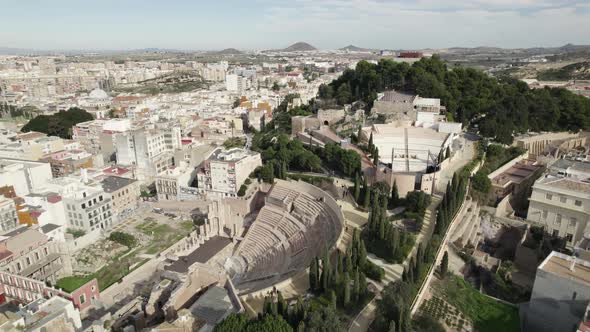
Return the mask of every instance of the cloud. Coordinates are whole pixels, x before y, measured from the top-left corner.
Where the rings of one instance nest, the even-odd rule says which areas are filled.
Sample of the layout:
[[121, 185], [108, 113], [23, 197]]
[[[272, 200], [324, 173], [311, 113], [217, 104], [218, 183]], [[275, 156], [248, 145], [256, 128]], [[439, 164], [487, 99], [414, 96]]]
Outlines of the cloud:
[[262, 19], [258, 24], [259, 29], [271, 29], [275, 35], [294, 39], [287, 42], [303, 39], [325, 47], [338, 47], [351, 42], [366, 47], [414, 48], [487, 45], [492, 46], [518, 47], [561, 45], [568, 42], [579, 43], [587, 42], [586, 31], [590, 31], [590, 14], [587, 1], [549, 0], [479, 0], [470, 1], [456, 0], [421, 0], [415, 1], [399, 0], [395, 1], [371, 0], [297, 0], [267, 2]]

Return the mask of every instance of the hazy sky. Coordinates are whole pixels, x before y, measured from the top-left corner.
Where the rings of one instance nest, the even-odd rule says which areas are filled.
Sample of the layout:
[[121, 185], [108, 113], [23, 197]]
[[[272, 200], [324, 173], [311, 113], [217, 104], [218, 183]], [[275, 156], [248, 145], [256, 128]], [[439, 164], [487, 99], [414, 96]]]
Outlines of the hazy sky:
[[559, 46], [567, 43], [590, 44], [590, 0], [274, 0], [159, 0], [0, 0], [0, 47], [47, 49], [129, 49], [155, 47], [193, 50], [226, 48], [253, 49], [285, 47], [296, 41], [306, 41], [321, 49], [339, 48], [351, 44], [363, 47], [401, 49], [486, 46], [516, 47]]

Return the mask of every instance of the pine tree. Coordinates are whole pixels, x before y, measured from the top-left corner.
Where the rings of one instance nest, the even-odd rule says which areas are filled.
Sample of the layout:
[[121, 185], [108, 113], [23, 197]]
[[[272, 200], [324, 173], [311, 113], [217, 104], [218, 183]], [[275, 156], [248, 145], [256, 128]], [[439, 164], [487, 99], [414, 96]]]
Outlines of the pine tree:
[[355, 201], [356, 202], [358, 202], [360, 195], [360, 178], [358, 172], [355, 174], [354, 185], [354, 189], [353, 193]]
[[440, 267], [441, 275], [444, 278], [448, 271], [448, 253], [446, 250], [445, 252], [442, 259]]
[[343, 304], [346, 308], [350, 303], [351, 298], [350, 289], [350, 280], [348, 274], [345, 274], [343, 285], [344, 289], [343, 302]]

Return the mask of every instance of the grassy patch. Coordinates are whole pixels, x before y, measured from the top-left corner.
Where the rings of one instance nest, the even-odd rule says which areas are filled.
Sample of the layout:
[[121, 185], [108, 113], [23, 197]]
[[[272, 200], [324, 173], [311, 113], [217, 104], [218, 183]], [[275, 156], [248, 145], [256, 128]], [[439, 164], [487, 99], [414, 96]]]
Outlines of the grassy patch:
[[77, 289], [91, 280], [92, 280], [93, 276], [68, 276], [70, 277], [65, 277], [58, 280], [56, 283], [55, 287], [58, 288], [62, 289], [67, 292], [71, 293], [73, 291]]
[[473, 321], [476, 329], [481, 332], [508, 331], [506, 332], [520, 331], [520, 326], [518, 310], [517, 308], [496, 301], [480, 293], [469, 284], [459, 277], [452, 276], [440, 282], [441, 290], [444, 294], [445, 300], [454, 306]]

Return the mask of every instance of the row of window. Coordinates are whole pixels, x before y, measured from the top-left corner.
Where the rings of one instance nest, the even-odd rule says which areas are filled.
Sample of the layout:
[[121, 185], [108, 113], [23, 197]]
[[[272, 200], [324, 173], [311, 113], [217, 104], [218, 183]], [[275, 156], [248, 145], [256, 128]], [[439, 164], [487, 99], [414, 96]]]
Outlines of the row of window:
[[[16, 266], [17, 272], [23, 271], [22, 270], [26, 267], [30, 266], [34, 263], [32, 260], [30, 255], [25, 257], [25, 262], [26, 262], [25, 266], [22, 266], [20, 261], [18, 261], [16, 262]], [[36, 262], [40, 260], [41, 258], [39, 253], [38, 251], [34, 253], [35, 260], [34, 261]], [[44, 255], [47, 256], [48, 254], [48, 248], [44, 246], [43, 251]]]
[[[564, 203], [565, 204], [569, 201], [567, 197], [565, 196], [559, 195], [559, 199], [560, 203]], [[582, 201], [577, 199], [574, 200], [574, 205], [577, 206], [582, 206]], [[547, 193], [546, 192], [545, 197], [548, 200], [553, 200], [553, 194]]]
[[42, 288], [39, 284], [17, 278], [13, 278], [12, 276], [5, 276], [4, 274], [0, 274], [0, 280], [1, 278], [3, 284], [10, 285], [21, 288], [25, 289], [29, 289], [34, 291], [41, 292]]

